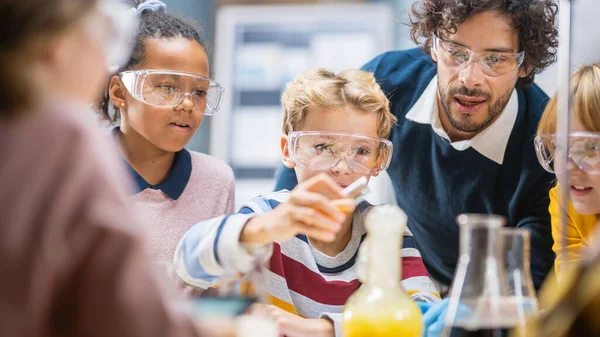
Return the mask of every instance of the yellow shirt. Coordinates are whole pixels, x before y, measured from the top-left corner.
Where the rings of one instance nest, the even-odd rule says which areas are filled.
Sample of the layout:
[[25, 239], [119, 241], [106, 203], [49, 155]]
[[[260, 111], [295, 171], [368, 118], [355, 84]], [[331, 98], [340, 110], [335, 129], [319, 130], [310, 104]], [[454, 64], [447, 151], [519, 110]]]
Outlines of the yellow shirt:
[[568, 254], [568, 258], [566, 261], [560, 250], [560, 243], [562, 236], [562, 232], [560, 223], [559, 192], [559, 184], [550, 190], [550, 202], [549, 211], [551, 215], [552, 233], [554, 241], [553, 250], [557, 256], [555, 263], [555, 269], [558, 277], [560, 265], [563, 261], [572, 262], [578, 262], [583, 258], [584, 254], [583, 250], [589, 248], [592, 242], [592, 233], [598, 221], [598, 215], [584, 215], [578, 214], [570, 200], [568, 203], [567, 216], [568, 214], [567, 225], [566, 238]]

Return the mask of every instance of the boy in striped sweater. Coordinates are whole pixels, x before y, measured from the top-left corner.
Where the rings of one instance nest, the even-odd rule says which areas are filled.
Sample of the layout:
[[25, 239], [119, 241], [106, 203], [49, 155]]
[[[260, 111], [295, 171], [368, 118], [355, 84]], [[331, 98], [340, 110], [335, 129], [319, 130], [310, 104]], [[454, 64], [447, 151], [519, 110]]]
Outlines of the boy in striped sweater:
[[[389, 102], [371, 73], [358, 70], [347, 70], [336, 75], [323, 69], [302, 74], [287, 86], [282, 98], [284, 113], [283, 135], [281, 140], [282, 160], [286, 166], [295, 169], [300, 184], [292, 191], [280, 191], [257, 197], [244, 204], [238, 213], [200, 222], [189, 230], [179, 244], [175, 256], [176, 269], [179, 276], [189, 284], [205, 288], [215, 285], [225, 276], [250, 271], [257, 255], [263, 256], [269, 267], [267, 271], [267, 288], [272, 304], [268, 310], [278, 323], [280, 334], [290, 337], [311, 336], [341, 336], [340, 325], [342, 309], [349, 296], [360, 286], [356, 263], [359, 248], [365, 237], [364, 216], [370, 205], [364, 202], [355, 207], [342, 193], [343, 189], [362, 176], [370, 178], [388, 167], [392, 152], [392, 145], [387, 139], [396, 119], [389, 111]], [[415, 247], [411, 234], [407, 231], [404, 236], [402, 274], [401, 286], [415, 301], [437, 301], [439, 296]]]

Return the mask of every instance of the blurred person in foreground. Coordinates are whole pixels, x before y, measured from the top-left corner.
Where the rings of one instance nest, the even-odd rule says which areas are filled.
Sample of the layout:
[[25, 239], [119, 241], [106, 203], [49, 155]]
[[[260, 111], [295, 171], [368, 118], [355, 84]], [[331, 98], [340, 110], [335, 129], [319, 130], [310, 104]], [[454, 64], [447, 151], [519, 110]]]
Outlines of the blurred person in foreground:
[[0, 3], [0, 74], [1, 78], [0, 143], [0, 263], [2, 270], [0, 281], [0, 336], [13, 337], [58, 336], [162, 336], [196, 336], [201, 334], [191, 320], [169, 308], [169, 299], [165, 296], [136, 232], [135, 221], [126, 207], [124, 173], [100, 132], [86, 103], [95, 101], [105, 83], [108, 67], [128, 56], [129, 43], [135, 27], [132, 14], [113, 8], [112, 2], [88, 0], [5, 0]]

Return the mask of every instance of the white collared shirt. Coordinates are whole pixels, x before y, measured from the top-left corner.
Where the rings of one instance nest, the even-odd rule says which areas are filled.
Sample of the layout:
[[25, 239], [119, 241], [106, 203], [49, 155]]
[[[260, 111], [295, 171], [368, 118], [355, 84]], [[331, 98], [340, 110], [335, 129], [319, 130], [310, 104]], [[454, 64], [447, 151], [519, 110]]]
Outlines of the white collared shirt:
[[493, 123], [469, 140], [451, 142], [449, 136], [443, 128], [440, 121], [437, 100], [438, 89], [437, 76], [434, 76], [424, 92], [406, 115], [406, 119], [422, 124], [430, 124], [434, 132], [441, 137], [449, 141], [452, 147], [459, 151], [463, 151], [471, 147], [484, 156], [499, 164], [502, 164], [507, 144], [518, 114], [518, 99], [516, 91], [513, 89], [511, 96], [504, 110]]

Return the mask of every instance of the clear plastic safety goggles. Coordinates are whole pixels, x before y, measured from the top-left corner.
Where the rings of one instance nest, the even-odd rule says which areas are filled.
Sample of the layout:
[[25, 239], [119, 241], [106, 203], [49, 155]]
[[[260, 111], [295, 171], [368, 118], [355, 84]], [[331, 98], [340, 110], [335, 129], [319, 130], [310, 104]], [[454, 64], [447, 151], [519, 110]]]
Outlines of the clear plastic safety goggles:
[[98, 2], [96, 10], [91, 13], [85, 20], [83, 29], [98, 46], [104, 54], [107, 67], [111, 72], [115, 70], [129, 59], [137, 30], [138, 22], [136, 16], [132, 15], [127, 7], [122, 3], [116, 0], [103, 0]]
[[437, 55], [439, 60], [449, 67], [459, 67], [463, 69], [471, 62], [477, 62], [482, 72], [486, 75], [492, 77], [496, 77], [501, 76], [510, 72], [522, 65], [525, 55], [523, 51], [517, 53], [501, 52], [486, 52], [476, 53], [465, 47], [439, 39], [436, 35], [433, 35], [433, 47], [434, 51]]
[[388, 167], [392, 156], [393, 146], [389, 140], [369, 137], [347, 133], [312, 131], [297, 131], [289, 133], [288, 138], [290, 157], [297, 165], [314, 170], [330, 170], [339, 164], [342, 158], [354, 173], [373, 175]]
[[[569, 160], [568, 164], [570, 169], [578, 169], [588, 173], [592, 173], [596, 174], [600, 173], [600, 133], [577, 132], [573, 132], [569, 134]], [[561, 154], [565, 150], [558, 145], [555, 134], [537, 136], [534, 141], [537, 156], [540, 163], [546, 170], [553, 173], [565, 166], [561, 162]]]
[[198, 111], [205, 115], [212, 115], [218, 111], [223, 91], [221, 85], [208, 78], [187, 73], [173, 71], [159, 70], [133, 70], [121, 72], [119, 76], [122, 81], [129, 92], [135, 99], [152, 106], [170, 108], [178, 106], [187, 98], [193, 102], [193, 109]]

